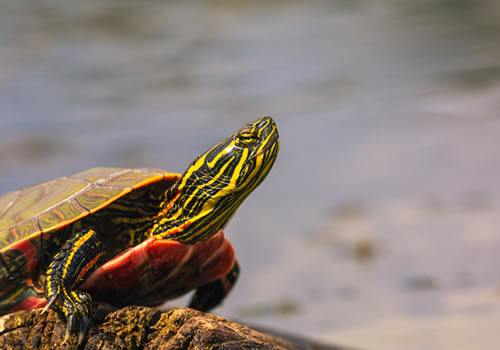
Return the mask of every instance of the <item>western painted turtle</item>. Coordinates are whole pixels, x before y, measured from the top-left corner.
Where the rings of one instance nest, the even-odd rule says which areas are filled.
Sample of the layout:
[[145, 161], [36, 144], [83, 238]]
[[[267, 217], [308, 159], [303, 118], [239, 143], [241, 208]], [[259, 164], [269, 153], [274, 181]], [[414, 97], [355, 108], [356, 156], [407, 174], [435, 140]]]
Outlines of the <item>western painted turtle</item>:
[[15, 191], [0, 197], [0, 314], [39, 307], [52, 308], [67, 322], [66, 342], [74, 325], [80, 324], [79, 344], [86, 332], [93, 299], [119, 306], [134, 304], [154, 306], [196, 288], [190, 307], [205, 311], [217, 306], [229, 292], [238, 277], [239, 269], [232, 246], [224, 237], [222, 230], [241, 203], [265, 178], [275, 161], [279, 148], [278, 134], [275, 122], [266, 116], [244, 126], [231, 136], [221, 141], [193, 161], [182, 175], [155, 169], [96, 168]]

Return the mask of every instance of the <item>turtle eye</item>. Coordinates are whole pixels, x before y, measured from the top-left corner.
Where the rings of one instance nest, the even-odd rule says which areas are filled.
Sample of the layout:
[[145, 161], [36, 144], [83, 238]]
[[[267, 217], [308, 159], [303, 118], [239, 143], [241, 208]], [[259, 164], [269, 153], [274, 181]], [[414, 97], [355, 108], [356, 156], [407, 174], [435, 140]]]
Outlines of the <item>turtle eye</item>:
[[258, 139], [257, 135], [255, 133], [251, 132], [242, 132], [240, 133], [239, 133], [236, 139], [237, 143], [241, 145], [250, 145], [255, 143]]

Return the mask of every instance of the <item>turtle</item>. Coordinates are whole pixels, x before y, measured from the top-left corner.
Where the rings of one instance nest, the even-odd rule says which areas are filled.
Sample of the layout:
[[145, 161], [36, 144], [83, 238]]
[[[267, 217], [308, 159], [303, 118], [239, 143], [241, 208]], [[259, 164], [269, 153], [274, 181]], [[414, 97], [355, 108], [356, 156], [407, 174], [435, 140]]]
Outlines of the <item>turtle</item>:
[[247, 124], [193, 160], [182, 175], [159, 169], [94, 168], [8, 193], [0, 197], [0, 314], [43, 307], [54, 310], [66, 324], [65, 343], [73, 330], [79, 326], [78, 345], [84, 339], [90, 320], [92, 302], [103, 302], [119, 307], [129, 305], [156, 306], [195, 289], [189, 306], [202, 311], [208, 311], [219, 305], [231, 290], [239, 275], [239, 265], [233, 247], [224, 235], [223, 229], [243, 201], [265, 178], [275, 162], [279, 149], [279, 137], [276, 124], [271, 117], [265, 116]]

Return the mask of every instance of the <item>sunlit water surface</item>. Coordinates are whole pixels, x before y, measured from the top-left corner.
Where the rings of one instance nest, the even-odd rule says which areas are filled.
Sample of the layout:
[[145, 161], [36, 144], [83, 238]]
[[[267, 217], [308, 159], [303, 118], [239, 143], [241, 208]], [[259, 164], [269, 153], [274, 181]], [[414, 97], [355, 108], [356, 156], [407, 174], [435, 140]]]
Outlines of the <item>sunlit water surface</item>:
[[500, 341], [500, 267], [498, 253], [500, 246], [500, 118], [500, 27], [497, 20], [500, 10], [495, 1], [427, 2], [403, 1], [273, 1], [260, 4], [224, 1], [181, 2], [88, 1], [71, 4], [55, 0], [41, 3], [9, 0], [0, 4], [0, 193], [95, 166], [156, 167], [181, 172], [195, 156], [248, 121], [266, 113], [276, 118], [281, 138], [281, 153], [270, 176], [243, 205], [226, 230], [242, 265], [241, 279], [227, 301], [216, 313], [251, 324], [265, 326], [335, 343], [371, 349], [496, 349]]

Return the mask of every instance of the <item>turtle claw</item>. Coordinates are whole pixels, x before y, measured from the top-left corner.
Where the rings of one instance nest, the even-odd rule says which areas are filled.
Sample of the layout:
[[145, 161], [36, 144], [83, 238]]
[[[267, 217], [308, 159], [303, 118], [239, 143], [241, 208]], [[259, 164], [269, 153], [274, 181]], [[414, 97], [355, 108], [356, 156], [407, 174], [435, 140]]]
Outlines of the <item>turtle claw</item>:
[[90, 296], [88, 293], [77, 291], [68, 291], [55, 295], [50, 296], [46, 305], [42, 312], [42, 313], [46, 312], [49, 308], [53, 309], [59, 315], [61, 319], [66, 320], [66, 328], [64, 338], [61, 344], [66, 344], [70, 338], [72, 329], [74, 328], [76, 324], [79, 324], [79, 330], [78, 345], [82, 342], [87, 332], [89, 324], [90, 316], [89, 316], [92, 310], [92, 301]]
[[80, 320], [80, 329], [79, 333], [78, 342], [77, 344], [80, 345], [82, 342], [87, 332], [89, 323], [89, 316], [84, 314]]
[[48, 311], [51, 306], [57, 299], [58, 295], [57, 294], [53, 294], [55, 295], [52, 295], [43, 309], [41, 313], [43, 314]]
[[[71, 332], [75, 325], [79, 323], [79, 330], [78, 341], [77, 345], [80, 345], [83, 341], [88, 329], [90, 317], [87, 313], [82, 313], [82, 310], [77, 310], [79, 311], [65, 309], [64, 313], [66, 314], [66, 328], [64, 338], [61, 344], [62, 345], [67, 343], [71, 336]], [[88, 305], [88, 310], [90, 313], [90, 305]]]
[[66, 317], [67, 323], [64, 337], [61, 346], [67, 343], [71, 336], [71, 332], [74, 326], [77, 321], [79, 324], [79, 332], [77, 345], [81, 344], [87, 332], [89, 324], [89, 315], [85, 314], [75, 313], [71, 313]]
[[71, 330], [73, 326], [75, 317], [75, 314], [73, 313], [69, 315], [69, 316], [67, 319], [67, 325], [64, 339], [62, 343], [63, 344], [65, 344], [68, 340], [70, 338]]

